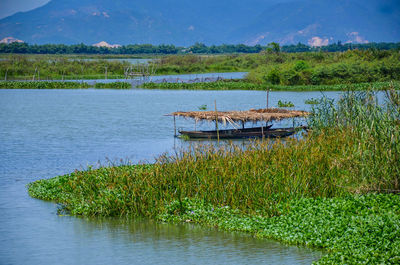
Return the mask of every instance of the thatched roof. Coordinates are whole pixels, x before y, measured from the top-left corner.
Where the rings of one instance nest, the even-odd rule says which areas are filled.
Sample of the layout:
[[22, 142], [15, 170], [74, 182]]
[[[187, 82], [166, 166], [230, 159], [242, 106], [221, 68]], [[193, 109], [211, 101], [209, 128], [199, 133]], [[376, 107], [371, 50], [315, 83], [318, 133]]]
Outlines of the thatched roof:
[[197, 121], [207, 120], [208, 121], [215, 121], [217, 115], [218, 117], [218, 121], [223, 122], [224, 124], [228, 123], [243, 122], [253, 121], [251, 122], [264, 121], [280, 120], [282, 119], [298, 117], [303, 117], [309, 115], [309, 113], [304, 111], [289, 110], [276, 108], [270, 108], [266, 109], [251, 109], [247, 111], [217, 111], [219, 112], [211, 111], [196, 111], [184, 112], [178, 111], [167, 115], [172, 116], [191, 118], [195, 119]]

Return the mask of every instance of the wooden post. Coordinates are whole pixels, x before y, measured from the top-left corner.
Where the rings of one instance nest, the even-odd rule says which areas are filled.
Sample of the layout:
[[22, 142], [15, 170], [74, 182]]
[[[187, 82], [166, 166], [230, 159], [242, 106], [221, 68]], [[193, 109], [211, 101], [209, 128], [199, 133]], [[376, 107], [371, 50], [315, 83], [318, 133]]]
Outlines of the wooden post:
[[[262, 139], [264, 139], [264, 124], [262, 119], [261, 120], [261, 125]], [[261, 118], [262, 118], [262, 114], [260, 114]]]
[[263, 126], [265, 125], [261, 124], [261, 126], [262, 138], [264, 138], [264, 127]]
[[174, 136], [176, 137], [177, 136], [176, 129], [176, 119], [175, 115], [173, 116], [174, 122]]
[[6, 69], [5, 76], [5, 81], [7, 81], [7, 75], [8, 69]]
[[195, 131], [197, 131], [197, 120], [195, 118]]
[[269, 107], [269, 90], [267, 87], [267, 103], [266, 106], [268, 110]]
[[216, 124], [217, 138], [218, 144], [219, 142], [219, 136], [218, 121], [218, 115], [216, 101], [215, 99], [214, 104], [215, 102], [215, 106], [216, 120], [215, 118]]
[[33, 77], [32, 76], [32, 81], [35, 81], [36, 71], [37, 73], [37, 67], [35, 67], [35, 71]]
[[109, 67], [105, 66], [105, 78], [107, 81], [107, 68]]

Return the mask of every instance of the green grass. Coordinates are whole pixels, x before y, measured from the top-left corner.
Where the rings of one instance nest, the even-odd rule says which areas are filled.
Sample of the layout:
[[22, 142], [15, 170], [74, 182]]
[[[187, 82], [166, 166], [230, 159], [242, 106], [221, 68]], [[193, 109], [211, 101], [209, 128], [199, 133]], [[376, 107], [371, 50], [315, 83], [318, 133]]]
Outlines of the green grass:
[[144, 88], [149, 89], [158, 89], [191, 90], [264, 90], [269, 89], [272, 91], [336, 91], [357, 90], [384, 90], [390, 88], [392, 83], [395, 89], [400, 89], [400, 82], [396, 81], [388, 82], [360, 83], [354, 84], [319, 85], [298, 85], [294, 86], [276, 85], [258, 84], [243, 80], [230, 81], [226, 80], [226, 81], [209, 82], [191, 83], [147, 83], [140, 85]]
[[308, 121], [311, 131], [299, 140], [291, 139], [284, 141], [254, 141], [244, 150], [236, 145], [199, 147], [169, 155], [162, 155], [154, 165], [124, 165], [79, 171], [47, 180], [40, 180], [29, 184], [28, 191], [32, 197], [57, 202], [63, 205], [62, 210], [74, 215], [83, 216], [145, 216], [166, 221], [191, 221], [218, 227], [224, 229], [250, 232], [262, 237], [272, 238], [291, 243], [324, 248], [330, 252], [318, 262], [329, 264], [346, 263], [396, 263], [400, 257], [399, 226], [400, 196], [385, 194], [400, 192], [400, 94], [392, 88], [386, 92], [387, 97], [384, 104], [376, 102], [375, 91], [348, 92], [337, 102], [324, 98], [314, 106]]

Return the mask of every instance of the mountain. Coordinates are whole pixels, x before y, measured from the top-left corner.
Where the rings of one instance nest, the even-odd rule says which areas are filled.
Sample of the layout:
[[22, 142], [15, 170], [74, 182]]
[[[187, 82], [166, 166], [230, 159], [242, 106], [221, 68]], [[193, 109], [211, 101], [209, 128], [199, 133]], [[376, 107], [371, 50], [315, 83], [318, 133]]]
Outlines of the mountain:
[[365, 1], [337, 0], [333, 1], [321, 0], [311, 0], [299, 2], [280, 3], [264, 11], [248, 25], [237, 29], [232, 32], [231, 37], [236, 36], [237, 40], [245, 40], [248, 44], [263, 43], [267, 43], [273, 40], [280, 43], [295, 43], [300, 42], [318, 46], [338, 41], [360, 43], [364, 43], [373, 41], [378, 42], [387, 42], [400, 41], [400, 18], [399, 5], [392, 1], [382, 1], [377, 5]]
[[398, 0], [299, 0], [295, 1], [271, 0], [203, 0], [198, 2], [185, 0], [148, 0], [144, 1], [134, 0], [53, 0], [42, 7], [26, 12], [16, 14], [0, 20], [0, 39], [11, 36], [29, 43], [63, 43], [67, 44], [80, 43], [92, 44], [101, 41], [122, 44], [139, 43], [189, 45], [198, 42], [209, 44], [235, 43], [264, 44], [274, 41], [284, 44], [288, 44], [300, 42], [318, 45], [335, 42], [339, 40], [343, 42], [400, 41], [400, 5]]

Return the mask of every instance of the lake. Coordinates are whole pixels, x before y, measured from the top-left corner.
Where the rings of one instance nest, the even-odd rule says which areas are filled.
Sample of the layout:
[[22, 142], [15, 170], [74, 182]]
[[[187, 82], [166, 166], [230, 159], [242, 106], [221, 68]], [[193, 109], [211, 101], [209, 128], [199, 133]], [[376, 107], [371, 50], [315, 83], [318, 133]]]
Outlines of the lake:
[[[301, 247], [289, 246], [268, 240], [254, 238], [247, 234], [226, 232], [189, 224], [176, 225], [160, 224], [145, 219], [133, 220], [114, 218], [88, 219], [57, 215], [58, 205], [30, 198], [27, 193], [26, 184], [33, 181], [68, 173], [76, 169], [85, 169], [89, 165], [107, 165], [110, 161], [118, 164], [120, 160], [134, 162], [144, 161], [151, 162], [159, 155], [191, 144], [173, 137], [173, 119], [163, 115], [179, 110], [195, 110], [203, 103], [213, 110], [215, 99], [219, 110], [240, 110], [265, 107], [266, 92], [258, 91], [200, 91], [148, 90], [86, 90], [0, 90], [0, 264], [216, 264], [309, 264], [321, 256], [320, 252]], [[298, 109], [308, 109], [303, 100], [321, 96], [320, 92], [270, 92], [270, 106], [276, 106], [278, 101], [292, 101]], [[192, 129], [195, 123], [187, 120], [178, 120], [178, 127]], [[338, 98], [338, 92], [324, 92], [328, 96]], [[204, 128], [214, 125], [205, 123]]]

